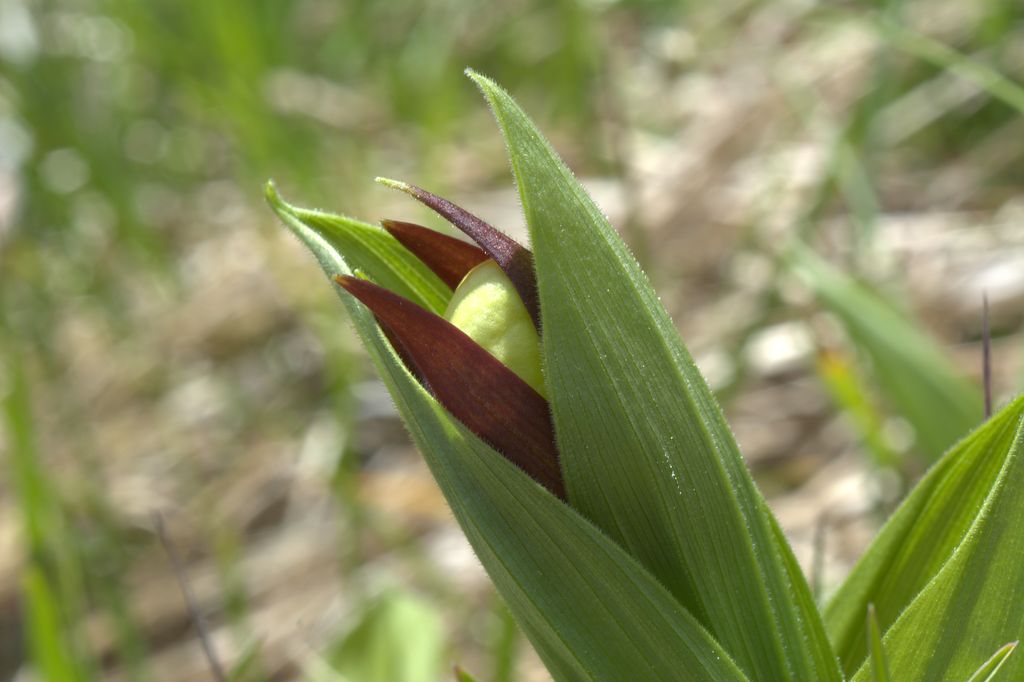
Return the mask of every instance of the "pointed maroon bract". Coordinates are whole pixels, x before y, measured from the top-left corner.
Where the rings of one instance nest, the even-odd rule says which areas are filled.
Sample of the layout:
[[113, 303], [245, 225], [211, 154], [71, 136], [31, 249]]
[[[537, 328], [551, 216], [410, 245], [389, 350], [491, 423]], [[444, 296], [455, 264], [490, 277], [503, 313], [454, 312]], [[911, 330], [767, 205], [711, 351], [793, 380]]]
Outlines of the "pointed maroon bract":
[[474, 245], [428, 228], [413, 223], [391, 220], [382, 220], [381, 225], [453, 290], [455, 289], [469, 271], [489, 257], [483, 250]]
[[348, 276], [338, 276], [336, 282], [368, 307], [388, 333], [402, 347], [397, 349], [435, 398], [457, 419], [552, 493], [564, 500], [565, 494], [548, 403], [540, 394], [454, 325], [410, 301], [366, 280]]
[[540, 329], [540, 307], [532, 252], [478, 217], [449, 201], [417, 186], [406, 183], [393, 183], [392, 186], [403, 190], [445, 218], [477, 243], [483, 251], [499, 265], [511, 281], [519, 294], [539, 333]]

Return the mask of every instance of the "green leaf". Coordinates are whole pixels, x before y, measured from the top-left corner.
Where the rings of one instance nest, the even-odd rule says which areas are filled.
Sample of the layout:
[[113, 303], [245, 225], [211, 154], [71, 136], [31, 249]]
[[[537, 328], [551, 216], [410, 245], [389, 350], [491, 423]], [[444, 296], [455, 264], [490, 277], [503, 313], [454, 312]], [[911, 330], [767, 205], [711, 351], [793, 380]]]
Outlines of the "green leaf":
[[965, 433], [981, 421], [983, 414], [983, 398], [977, 386], [963, 377], [932, 340], [908, 321], [906, 316], [850, 277], [840, 272], [802, 245], [796, 245], [786, 257], [794, 273], [811, 288], [822, 303], [839, 318], [854, 343], [872, 359], [876, 381], [890, 403], [913, 427], [922, 452], [931, 459], [936, 459]]
[[1007, 658], [1014, 652], [1019, 643], [1017, 640], [1006, 644], [999, 648], [967, 681], [968, 682], [990, 682], [996, 678], [998, 672], [1002, 667]]
[[484, 77], [468, 71], [487, 97], [504, 134], [532, 241], [540, 294], [545, 375], [570, 502], [645, 565], [715, 636], [753, 680], [839, 679], [839, 672], [803, 576], [788, 569], [789, 548], [773, 528], [768, 509], [752, 480], [719, 408], [639, 266], [602, 214], [525, 114], [506, 92]]
[[[397, 407], [482, 563], [551, 673], [559, 680], [622, 679], [677, 680], [681, 670], [708, 680], [745, 680], [728, 655], [685, 609], [642, 567], [587, 520], [545, 490], [444, 411], [405, 368], [384, 337], [369, 311], [347, 294], [342, 297], [351, 318], [393, 396]], [[315, 230], [298, 220], [283, 221], [310, 248], [329, 278], [353, 274], [341, 254]]]
[[966, 536], [1007, 457], [1018, 422], [1024, 414], [1024, 396], [1006, 407], [949, 451], [921, 480], [884, 526], [825, 609], [825, 619], [831, 639], [845, 671], [852, 674], [867, 656], [862, 617], [869, 602], [874, 604], [883, 633], [922, 589], [937, 574]]
[[378, 284], [437, 314], [443, 314], [453, 291], [425, 265], [383, 228], [339, 215], [292, 206], [281, 198], [272, 182], [268, 182], [264, 188], [267, 201], [283, 222], [294, 230], [293, 223], [300, 223], [314, 230], [319, 237], [339, 253], [344, 253], [352, 268], [363, 271]]
[[354, 682], [433, 682], [438, 679], [444, 660], [444, 624], [439, 611], [421, 599], [407, 593], [392, 591], [381, 595], [361, 617], [356, 625], [332, 651], [328, 659], [331, 667], [345, 679]]
[[[893, 678], [900, 680], [966, 680], [996, 647], [1011, 638], [1018, 639], [1024, 634], [1024, 572], [1021, 568], [1021, 558], [1024, 554], [1024, 455], [1024, 421], [1018, 421], [1015, 438], [997, 479], [990, 491], [979, 514], [962, 542], [942, 568], [885, 633], [884, 640]], [[1020, 658], [1005, 662], [1005, 679], [1020, 679]], [[866, 664], [854, 675], [854, 680], [868, 680]]]
[[866, 626], [870, 652], [869, 657], [871, 675], [873, 682], [889, 682], [890, 678], [888, 666], [883, 645], [881, 632], [873, 604], [868, 605]]

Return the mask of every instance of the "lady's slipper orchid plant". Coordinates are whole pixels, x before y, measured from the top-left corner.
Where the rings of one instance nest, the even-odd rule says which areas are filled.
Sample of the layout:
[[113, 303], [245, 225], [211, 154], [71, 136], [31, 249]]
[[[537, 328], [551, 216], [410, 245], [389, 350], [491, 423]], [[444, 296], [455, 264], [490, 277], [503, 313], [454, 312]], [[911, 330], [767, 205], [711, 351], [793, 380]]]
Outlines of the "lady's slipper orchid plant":
[[997, 670], [1009, 680], [1021, 674], [1010, 644], [1024, 634], [1024, 576], [1019, 529], [1024, 520], [1024, 446], [1019, 432], [1024, 400], [1016, 400], [953, 448], [916, 487], [824, 609], [820, 612], [789, 546], [751, 477], [720, 409], [639, 266], [603, 215], [517, 104], [491, 80], [469, 72], [488, 100], [505, 137], [530, 235], [532, 252], [464, 210], [416, 186], [384, 180], [438, 212], [473, 239], [473, 245], [406, 222], [384, 221], [383, 227], [289, 205], [268, 184], [267, 199], [284, 223], [308, 246], [332, 280], [412, 435], [483, 565], [553, 676], [560, 680], [761, 680], [986, 679]]

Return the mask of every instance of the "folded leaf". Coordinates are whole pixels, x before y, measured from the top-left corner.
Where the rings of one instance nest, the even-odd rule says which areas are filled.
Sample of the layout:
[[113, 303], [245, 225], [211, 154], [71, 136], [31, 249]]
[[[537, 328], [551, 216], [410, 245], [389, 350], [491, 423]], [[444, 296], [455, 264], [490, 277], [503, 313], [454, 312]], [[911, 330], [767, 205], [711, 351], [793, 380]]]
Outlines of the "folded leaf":
[[789, 548], [773, 527], [768, 509], [752, 481], [722, 414], [639, 266], [600, 211], [513, 99], [487, 78], [469, 72], [488, 98], [505, 138], [534, 250], [541, 309], [545, 376], [570, 503], [635, 556], [713, 633], [752, 680], [838, 680], [840, 674], [804, 579], [788, 568]]
[[[683, 675], [702, 680], [741, 680], [746, 679], [718, 643], [648, 572], [586, 519], [545, 490], [448, 414], [418, 383], [389, 346], [370, 311], [344, 293], [343, 301], [411, 432], [481, 562], [556, 680], [678, 680]], [[317, 231], [298, 220], [283, 221], [310, 248], [329, 277], [353, 275], [345, 260]]]
[[316, 231], [319, 237], [339, 253], [344, 253], [352, 267], [365, 273], [380, 285], [438, 314], [443, 313], [452, 295], [452, 290], [433, 272], [394, 237], [380, 227], [335, 214], [295, 207], [282, 200], [273, 183], [269, 181], [265, 188], [266, 199], [282, 221], [294, 231], [293, 224], [303, 224]]
[[966, 536], [1008, 455], [1019, 420], [1024, 416], [1024, 396], [1006, 407], [949, 451], [921, 480], [887, 522], [825, 609], [825, 619], [832, 642], [845, 670], [850, 674], [859, 667], [867, 654], [863, 626], [863, 614], [869, 602], [874, 604], [881, 629], [885, 631], [928, 582], [932, 580]]
[[[947, 562], [886, 632], [883, 640], [894, 680], [966, 680], [1004, 641], [1024, 637], [1024, 573], [1021, 562], [1024, 551], [1024, 433], [1024, 421], [1018, 421], [1015, 438], [998, 477], [968, 533]], [[1006, 661], [1000, 674], [1008, 680], [1021, 679], [1021, 658]], [[852, 678], [857, 681], [870, 679], [866, 664]]]
[[963, 377], [932, 340], [909, 322], [906, 316], [884, 300], [801, 245], [797, 245], [787, 254], [790, 267], [814, 292], [822, 303], [838, 317], [854, 343], [869, 356], [874, 366], [874, 375], [879, 387], [894, 408], [913, 426], [922, 454], [934, 460], [983, 419], [983, 397], [977, 386]]

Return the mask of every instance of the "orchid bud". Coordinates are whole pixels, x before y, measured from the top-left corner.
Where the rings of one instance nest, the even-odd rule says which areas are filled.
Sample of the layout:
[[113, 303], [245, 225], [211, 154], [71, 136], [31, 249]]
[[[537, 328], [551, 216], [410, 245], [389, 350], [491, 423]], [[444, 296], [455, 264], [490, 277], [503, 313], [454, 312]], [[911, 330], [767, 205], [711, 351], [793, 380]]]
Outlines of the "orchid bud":
[[458, 286], [443, 316], [521, 378], [541, 395], [546, 397], [541, 369], [539, 337], [531, 317], [512, 282], [494, 260], [488, 259], [469, 271]]

